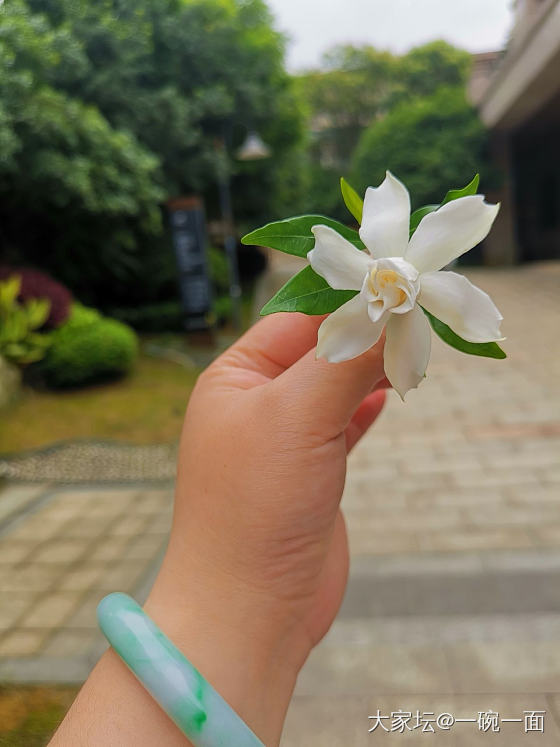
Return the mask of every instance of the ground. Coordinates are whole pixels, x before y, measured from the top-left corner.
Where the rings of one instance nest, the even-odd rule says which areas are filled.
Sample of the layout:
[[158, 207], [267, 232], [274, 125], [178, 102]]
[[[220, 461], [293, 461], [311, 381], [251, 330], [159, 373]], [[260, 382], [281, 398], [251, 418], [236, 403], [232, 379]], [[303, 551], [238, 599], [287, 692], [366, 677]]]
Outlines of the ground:
[[[490, 293], [504, 314], [505, 362], [465, 356], [435, 340], [427, 379], [403, 403], [392, 393], [382, 418], [351, 455], [343, 505], [348, 525], [352, 559], [351, 576], [344, 606], [330, 633], [314, 651], [301, 674], [287, 721], [282, 747], [420, 743], [417, 731], [368, 733], [368, 716], [398, 711], [448, 713], [470, 720], [491, 709], [506, 719], [524, 719], [524, 710], [545, 710], [545, 732], [524, 733], [522, 722], [502, 722], [500, 732], [486, 734], [473, 722], [457, 722], [449, 732], [439, 729], [427, 740], [456, 745], [557, 745], [560, 741], [560, 395], [560, 355], [558, 351], [560, 264], [469, 272], [471, 279]], [[171, 482], [131, 481], [126, 484], [8, 482], [0, 497], [0, 679], [5, 683], [80, 682], [104, 645], [95, 627], [94, 605], [108, 591], [120, 589], [142, 598], [147, 592], [166, 542], [172, 502]]]
[[120, 380], [72, 390], [40, 391], [26, 387], [19, 401], [2, 415], [0, 426], [0, 454], [32, 449], [50, 444], [54, 441], [79, 438], [118, 439], [134, 443], [165, 442], [178, 438], [187, 400], [198, 373], [197, 367], [186, 367], [172, 361], [142, 354], [130, 375]]

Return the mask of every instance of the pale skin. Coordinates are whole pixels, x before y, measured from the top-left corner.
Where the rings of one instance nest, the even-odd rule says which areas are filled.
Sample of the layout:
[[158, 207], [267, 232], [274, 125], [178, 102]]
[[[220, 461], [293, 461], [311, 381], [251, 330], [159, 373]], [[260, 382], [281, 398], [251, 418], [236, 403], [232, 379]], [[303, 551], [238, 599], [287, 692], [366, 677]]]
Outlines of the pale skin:
[[[383, 369], [383, 340], [355, 360], [333, 364], [314, 358], [318, 327], [323, 318], [281, 313], [263, 319], [226, 351], [200, 377], [189, 402], [181, 440], [172, 532], [162, 567], [144, 609], [268, 746], [277, 745], [296, 679], [310, 651], [328, 631], [339, 609], [347, 580], [349, 560], [345, 523], [339, 506], [345, 479], [347, 454], [375, 420], [384, 405], [386, 382]], [[51, 747], [90, 745], [129, 747], [186, 745], [190, 744], [111, 650], [100, 659], [51, 742]]]

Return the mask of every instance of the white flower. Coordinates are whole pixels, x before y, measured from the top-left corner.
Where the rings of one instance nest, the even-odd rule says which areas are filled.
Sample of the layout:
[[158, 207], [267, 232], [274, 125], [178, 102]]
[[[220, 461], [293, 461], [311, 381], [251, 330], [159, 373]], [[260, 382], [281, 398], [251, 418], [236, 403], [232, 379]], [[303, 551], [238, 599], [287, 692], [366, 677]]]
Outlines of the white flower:
[[485, 203], [483, 195], [466, 196], [449, 202], [423, 218], [409, 242], [410, 199], [406, 187], [388, 171], [381, 186], [366, 191], [360, 237], [369, 252], [361, 251], [330, 227], [318, 224], [312, 228], [316, 243], [307, 256], [312, 267], [333, 289], [360, 290], [358, 294], [327, 317], [320, 326], [318, 334], [317, 355], [331, 362], [339, 362], [355, 358], [373, 346], [386, 328], [384, 363], [386, 376], [402, 398], [423, 379], [430, 356], [431, 338], [430, 325], [420, 305], [450, 327], [455, 333], [467, 341], [479, 343], [504, 339], [499, 328], [502, 316], [488, 295], [457, 273], [438, 270], [475, 246], [487, 236], [500, 206]]

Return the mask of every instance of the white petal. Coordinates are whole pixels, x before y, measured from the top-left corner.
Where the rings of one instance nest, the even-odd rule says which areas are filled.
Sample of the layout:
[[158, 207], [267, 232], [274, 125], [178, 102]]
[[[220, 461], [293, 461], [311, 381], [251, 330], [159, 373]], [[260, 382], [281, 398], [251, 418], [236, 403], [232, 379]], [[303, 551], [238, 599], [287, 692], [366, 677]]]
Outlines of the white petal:
[[359, 233], [361, 239], [375, 258], [390, 257], [400, 257], [404, 255], [408, 243], [410, 214], [410, 201], [409, 194], [405, 186], [387, 170], [385, 179], [378, 188], [369, 187], [366, 191], [364, 202], [362, 222]]
[[355, 358], [373, 346], [378, 340], [382, 332], [385, 322], [384, 318], [373, 324], [368, 315], [367, 302], [364, 296], [360, 293], [329, 315], [322, 323], [319, 329], [316, 354], [316, 358], [324, 358], [331, 363], [335, 363]]
[[405, 255], [406, 260], [413, 264], [422, 273], [440, 269], [453, 260], [471, 249], [483, 240], [489, 232], [500, 206], [484, 203], [484, 195], [472, 195], [453, 200], [423, 218], [411, 239]]
[[333, 229], [325, 225], [315, 225], [311, 230], [315, 237], [315, 244], [313, 249], [307, 254], [307, 258], [315, 272], [324, 278], [333, 289], [350, 290], [360, 290], [372, 259], [369, 254], [357, 248]]
[[500, 323], [503, 317], [489, 296], [471, 283], [466, 277], [453, 272], [431, 272], [420, 275], [420, 293], [417, 299], [419, 304], [447, 325], [459, 336], [470, 342], [488, 342], [503, 339], [500, 330]]
[[411, 311], [405, 314], [391, 314], [386, 326], [386, 339], [384, 351], [384, 365], [386, 375], [393, 387], [403, 399], [409, 389], [417, 387], [423, 378], [429, 361], [431, 346], [431, 337], [430, 326], [424, 313], [417, 304]]

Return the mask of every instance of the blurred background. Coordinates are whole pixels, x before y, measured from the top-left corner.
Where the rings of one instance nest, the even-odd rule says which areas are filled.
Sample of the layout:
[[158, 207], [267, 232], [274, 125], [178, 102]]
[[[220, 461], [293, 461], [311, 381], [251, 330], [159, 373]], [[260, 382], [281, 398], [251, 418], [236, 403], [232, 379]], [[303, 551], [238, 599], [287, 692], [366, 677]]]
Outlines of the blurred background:
[[[104, 646], [96, 630], [95, 607], [101, 596], [118, 588], [143, 599], [157, 571], [169, 531], [177, 443], [188, 397], [200, 371], [257, 318], [259, 307], [300, 267], [298, 259], [240, 244], [240, 236], [259, 225], [295, 214], [318, 213], [352, 223], [340, 196], [339, 178], [344, 175], [358, 191], [379, 183], [388, 167], [409, 187], [413, 207], [440, 202], [449, 188], [464, 186], [479, 172], [482, 192], [502, 206], [491, 235], [456, 267], [491, 295], [504, 315], [507, 361], [462, 356], [436, 339], [427, 381], [402, 404], [392, 393], [379, 423], [352, 454], [344, 500], [352, 553], [351, 579], [342, 613], [301, 674], [282, 744], [331, 746], [423, 741], [418, 730], [369, 731], [375, 713], [388, 717], [400, 710], [471, 719], [490, 710], [509, 720], [490, 735], [476, 723], [461, 722], [428, 738], [451, 744], [560, 744], [560, 350], [560, 4], [559, 0], [474, 0], [460, 4], [439, 0], [338, 0], [320, 8], [310, 0], [142, 0], [4, 0], [0, 14], [0, 745], [44, 745]], [[545, 712], [545, 730], [525, 731], [524, 712]]]

